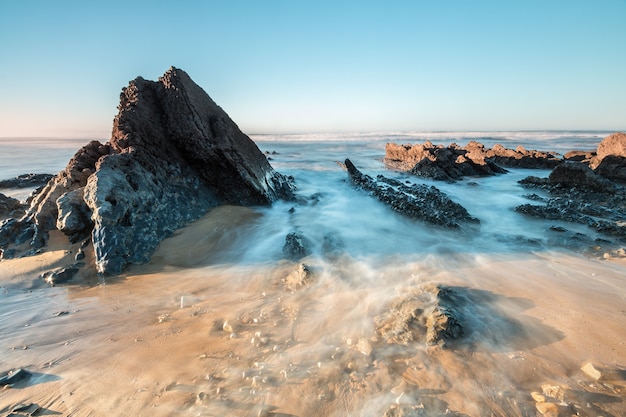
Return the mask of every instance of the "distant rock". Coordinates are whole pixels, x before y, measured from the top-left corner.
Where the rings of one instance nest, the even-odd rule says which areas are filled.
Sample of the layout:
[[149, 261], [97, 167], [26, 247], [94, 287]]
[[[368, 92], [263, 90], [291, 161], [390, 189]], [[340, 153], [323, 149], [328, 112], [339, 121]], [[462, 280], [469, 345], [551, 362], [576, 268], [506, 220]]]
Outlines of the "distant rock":
[[429, 140], [423, 144], [409, 145], [387, 144], [384, 162], [391, 167], [430, 179], [448, 181], [455, 181], [467, 176], [488, 176], [508, 172], [500, 166], [526, 168], [552, 168], [563, 161], [552, 153], [542, 152], [534, 150], [526, 150], [520, 146], [516, 150], [506, 149], [501, 145], [497, 145], [492, 149], [486, 149], [480, 142], [470, 141], [464, 148], [452, 143], [447, 147], [433, 144]]
[[0, 189], [7, 189], [12, 188], [16, 189], [27, 188], [34, 188], [39, 187], [44, 185], [55, 176], [51, 174], [36, 174], [30, 173], [28, 174], [23, 174], [11, 179], [4, 180], [0, 180]]
[[566, 161], [575, 162], [589, 162], [592, 158], [596, 156], [596, 152], [575, 150], [565, 153], [562, 158]]
[[459, 180], [466, 176], [484, 176], [507, 172], [505, 170], [484, 159], [482, 145], [471, 141], [467, 149], [461, 148], [454, 144], [448, 147], [436, 146], [428, 141], [423, 144], [412, 145], [399, 145], [391, 143], [386, 144], [386, 154], [384, 160], [386, 164], [398, 169], [410, 172], [416, 175], [436, 180], [451, 181]]
[[617, 132], [608, 136], [602, 140], [598, 147], [596, 154], [590, 161], [590, 167], [598, 174], [610, 179], [622, 182], [626, 182], [626, 133]]
[[[222, 109], [182, 70], [172, 67], [157, 81], [148, 81], [139, 77], [122, 90], [118, 114], [115, 118], [110, 141], [104, 145], [96, 141], [90, 143], [77, 152], [64, 171], [52, 179], [33, 200], [26, 216], [12, 227], [12, 233], [22, 236], [27, 232], [32, 236], [31, 247], [45, 246], [48, 230], [60, 229], [76, 242], [91, 233], [97, 270], [106, 274], [119, 274], [127, 265], [147, 262], [160, 241], [177, 229], [205, 214], [210, 208], [223, 203], [242, 205], [267, 205], [279, 198], [292, 199], [294, 188], [292, 180], [274, 171], [267, 159], [250, 138], [244, 134]], [[8, 230], [0, 226], [0, 242], [6, 241]]]
[[350, 160], [346, 158], [345, 163], [350, 179], [356, 188], [365, 190], [390, 207], [395, 211], [412, 218], [440, 226], [451, 228], [459, 228], [463, 223], [472, 224], [479, 223], [478, 219], [471, 216], [464, 207], [454, 202], [445, 194], [435, 187], [421, 184], [406, 185], [398, 181], [379, 175], [375, 180], [369, 176], [361, 173]]

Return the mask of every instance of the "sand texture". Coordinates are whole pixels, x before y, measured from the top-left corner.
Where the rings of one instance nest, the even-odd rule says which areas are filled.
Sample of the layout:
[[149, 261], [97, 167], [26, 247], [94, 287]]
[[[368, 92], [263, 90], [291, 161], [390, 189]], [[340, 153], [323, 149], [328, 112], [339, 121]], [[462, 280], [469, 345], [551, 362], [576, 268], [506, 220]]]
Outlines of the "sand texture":
[[[306, 274], [298, 261], [238, 262], [236, 241], [259, 215], [253, 209], [221, 207], [163, 242], [149, 264], [132, 268], [119, 278], [107, 279], [84, 273], [73, 285], [46, 287], [36, 276], [72, 257], [75, 248], [53, 240], [48, 252], [29, 258], [0, 262], [0, 372], [23, 368], [31, 374], [10, 386], [0, 387], [0, 409], [5, 416], [18, 404], [31, 405], [35, 415], [94, 416], [450, 416], [625, 416], [626, 410], [626, 264], [619, 260], [597, 260], [562, 252], [515, 254], [432, 254], [411, 262], [391, 257], [379, 262], [338, 253], [329, 258], [305, 257]], [[390, 309], [409, 296], [419, 297], [433, 284], [447, 285], [462, 299], [463, 336], [452, 343], [429, 345], [422, 339], [389, 344], [377, 328], [377, 317], [390, 318]]]

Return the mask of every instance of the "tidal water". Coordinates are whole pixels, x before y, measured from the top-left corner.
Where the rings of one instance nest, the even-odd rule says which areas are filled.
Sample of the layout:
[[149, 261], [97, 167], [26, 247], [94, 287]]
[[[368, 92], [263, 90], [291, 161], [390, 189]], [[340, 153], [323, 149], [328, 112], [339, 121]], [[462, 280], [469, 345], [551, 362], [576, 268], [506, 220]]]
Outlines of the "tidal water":
[[[494, 416], [525, 417], [538, 414], [531, 392], [562, 391], [548, 402], [568, 415], [624, 415], [624, 265], [580, 256], [580, 248], [549, 228], [560, 225], [592, 242], [596, 235], [584, 226], [524, 217], [513, 210], [519, 204], [532, 202], [517, 181], [529, 175], [547, 176], [550, 171], [514, 169], [505, 174], [450, 183], [433, 182], [387, 168], [382, 161], [386, 142], [465, 145], [469, 141], [564, 153], [570, 150], [593, 150], [609, 132], [440, 132], [422, 133], [291, 135], [251, 135], [277, 171], [294, 177], [299, 199], [295, 202], [278, 201], [270, 207], [217, 207], [197, 222], [163, 241], [148, 265], [130, 267], [122, 277], [104, 279], [94, 286], [73, 285], [46, 289], [37, 278], [42, 269], [74, 260], [64, 249], [43, 253], [34, 261], [25, 258], [0, 263], [0, 369], [28, 368], [38, 378], [0, 396], [0, 411], [28, 399], [59, 415], [218, 416], [383, 416], [396, 405], [408, 406], [416, 415]], [[464, 338], [450, 349], [430, 348], [422, 340], [407, 345], [387, 344], [376, 331], [376, 322], [398, 302], [419, 299], [433, 282], [450, 286], [466, 301], [457, 306], [463, 317]], [[480, 226], [448, 230], [403, 217], [362, 191], [353, 188], [341, 164], [347, 157], [365, 174], [436, 186], [480, 220]], [[0, 180], [25, 173], [58, 173], [85, 140], [29, 139], [0, 139]], [[288, 232], [300, 232], [311, 251], [302, 261], [313, 271], [306, 282], [290, 279], [300, 263], [285, 261], [282, 249]], [[588, 360], [610, 378], [602, 385], [579, 371]], [[18, 196], [30, 190], [0, 190]]]
[[[508, 174], [479, 178], [469, 178], [452, 184], [427, 180], [389, 169], [382, 162], [387, 142], [414, 144], [429, 140], [436, 144], [448, 145], [454, 142], [462, 146], [472, 139], [491, 147], [498, 143], [510, 148], [520, 147], [564, 153], [570, 150], [593, 150], [609, 132], [538, 131], [534, 132], [405, 132], [342, 134], [252, 135], [259, 148], [268, 155], [271, 164], [277, 171], [295, 178], [299, 194], [307, 203], [278, 202], [270, 208], [257, 208], [260, 215], [252, 222], [244, 235], [230, 237], [237, 242], [239, 261], [255, 262], [268, 257], [280, 258], [285, 235], [294, 230], [307, 238], [313, 252], [320, 254], [331, 246], [338, 246], [352, 255], [387, 256], [398, 254], [405, 256], [444, 253], [530, 251], [551, 248], [559, 237], [549, 231], [550, 226], [563, 225], [558, 222], [548, 222], [523, 216], [513, 211], [514, 206], [531, 202], [525, 196], [532, 192], [521, 187], [517, 181], [530, 175], [547, 176], [549, 172], [544, 170], [511, 169]], [[434, 185], [480, 220], [480, 227], [457, 231], [449, 231], [402, 217], [366, 194], [351, 187], [347, 174], [338, 162], [343, 162], [347, 157], [364, 173], [374, 177], [379, 174], [407, 182]], [[0, 180], [26, 173], [56, 173], [63, 169], [76, 150], [89, 141], [80, 139], [2, 138], [0, 142]], [[33, 190], [0, 190], [5, 194], [24, 199]], [[568, 229], [590, 235], [590, 231], [582, 226], [567, 224]]]

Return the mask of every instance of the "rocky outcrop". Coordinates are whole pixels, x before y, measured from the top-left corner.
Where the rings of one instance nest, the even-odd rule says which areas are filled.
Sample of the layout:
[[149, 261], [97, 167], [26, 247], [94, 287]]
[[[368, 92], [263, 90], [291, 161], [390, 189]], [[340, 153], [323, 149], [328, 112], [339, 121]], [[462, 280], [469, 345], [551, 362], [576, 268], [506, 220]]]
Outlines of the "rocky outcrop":
[[[48, 230], [59, 229], [75, 241], [91, 234], [98, 272], [118, 275], [127, 265], [147, 262], [159, 242], [178, 228], [200, 217], [217, 204], [226, 203], [241, 205], [267, 205], [279, 198], [293, 198], [293, 181], [274, 171], [265, 157], [248, 136], [244, 134], [222, 109], [182, 70], [172, 67], [157, 81], [148, 81], [140, 77], [132, 81], [122, 91], [110, 141], [103, 145], [96, 141], [90, 143], [77, 152], [64, 171], [51, 180], [33, 200], [26, 216], [19, 222], [24, 231], [33, 230], [31, 246], [38, 247], [44, 246]], [[0, 227], [0, 237], [5, 232]]]
[[463, 147], [453, 144], [447, 147], [433, 144], [428, 141], [423, 144], [409, 145], [400, 145], [389, 142], [386, 146], [386, 154], [384, 160], [386, 164], [396, 169], [407, 171], [419, 176], [436, 180], [451, 181], [459, 180], [466, 176], [487, 176], [507, 172], [500, 166], [524, 168], [553, 168], [562, 161], [552, 153], [543, 152], [532, 150], [526, 150], [520, 146], [515, 150], [507, 149], [498, 144], [491, 149], [486, 149], [480, 142], [472, 141]]
[[24, 214], [26, 207], [18, 200], [0, 193], [0, 220], [11, 218], [20, 217]]
[[598, 174], [610, 179], [622, 182], [626, 182], [626, 134], [618, 132], [608, 136], [602, 140], [598, 147], [596, 154], [590, 161], [590, 167]]
[[51, 174], [38, 174], [30, 173], [28, 174], [23, 174], [11, 179], [3, 180], [0, 181], [0, 189], [7, 189], [12, 188], [16, 189], [27, 188], [34, 188], [39, 187], [44, 185], [55, 176]]
[[521, 185], [530, 188], [540, 188], [550, 193], [550, 198], [544, 200], [542, 205], [532, 204], [525, 204], [518, 206], [515, 210], [521, 213], [550, 220], [556, 220], [572, 222], [586, 225], [604, 234], [620, 238], [626, 238], [626, 226], [623, 221], [626, 217], [626, 187], [610, 180], [592, 171], [586, 164], [574, 162], [568, 162], [560, 165], [552, 171], [548, 178], [528, 177], [520, 181]]
[[396, 211], [406, 216], [440, 226], [452, 228], [459, 228], [463, 224], [479, 223], [478, 219], [470, 216], [466, 209], [453, 201], [445, 194], [435, 187], [421, 184], [406, 185], [398, 181], [379, 175], [376, 180], [360, 172], [348, 158], [345, 163], [350, 179], [356, 188], [365, 190]]

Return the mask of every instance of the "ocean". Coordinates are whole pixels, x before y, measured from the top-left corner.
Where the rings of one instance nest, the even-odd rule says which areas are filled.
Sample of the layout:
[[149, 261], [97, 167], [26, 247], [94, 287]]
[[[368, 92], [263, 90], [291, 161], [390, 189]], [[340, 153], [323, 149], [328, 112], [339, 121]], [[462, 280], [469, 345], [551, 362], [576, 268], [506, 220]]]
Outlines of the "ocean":
[[[39, 273], [72, 261], [76, 249], [53, 240], [47, 251], [34, 257], [0, 262], [0, 372], [23, 367], [34, 376], [0, 395], [0, 411], [9, 411], [14, 404], [33, 402], [52, 414], [83, 416], [371, 416], [508, 416], [527, 417], [556, 410], [561, 415], [626, 416], [626, 310], [626, 264], [619, 259], [606, 260], [586, 252], [589, 242], [602, 237], [584, 226], [526, 217], [512, 210], [518, 205], [535, 202], [526, 196], [541, 191], [524, 189], [517, 182], [529, 175], [546, 177], [548, 170], [509, 169], [509, 173], [448, 183], [431, 181], [387, 168], [382, 161], [386, 142], [465, 145], [469, 141], [563, 153], [572, 150], [593, 150], [609, 132], [538, 131], [534, 132], [406, 132], [334, 134], [250, 135], [278, 172], [295, 177], [299, 201], [277, 201], [270, 207], [219, 207], [162, 242], [148, 265], [133, 266], [121, 276], [49, 288], [38, 279]], [[341, 164], [347, 157], [365, 174], [436, 186], [480, 221], [480, 226], [449, 230], [402, 217], [362, 190], [354, 190]], [[401, 316], [403, 306], [426, 302], [426, 307], [413, 310], [415, 333], [425, 320], [422, 310], [432, 308], [432, 287], [443, 284], [455, 293], [464, 334], [457, 345], [429, 347], [421, 340], [387, 344], [380, 324]], [[0, 180], [26, 173], [58, 173], [86, 140], [0, 138]], [[311, 252], [300, 261], [286, 260], [283, 251], [286, 235], [294, 231], [303, 236]], [[563, 238], [553, 227], [560, 226], [585, 237], [583, 245]], [[0, 190], [23, 199], [32, 190]], [[304, 263], [309, 274], [299, 274]]]

